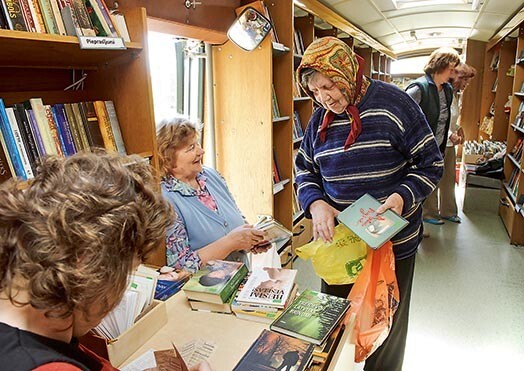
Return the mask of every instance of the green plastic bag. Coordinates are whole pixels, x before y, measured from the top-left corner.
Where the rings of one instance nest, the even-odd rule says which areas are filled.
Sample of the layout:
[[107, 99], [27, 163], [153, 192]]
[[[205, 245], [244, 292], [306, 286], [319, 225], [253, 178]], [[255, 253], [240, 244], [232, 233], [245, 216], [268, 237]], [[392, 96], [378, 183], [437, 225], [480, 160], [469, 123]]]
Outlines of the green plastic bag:
[[366, 260], [368, 249], [367, 244], [344, 225], [340, 224], [334, 228], [336, 229], [332, 243], [327, 243], [322, 240], [313, 241], [296, 249], [297, 255], [304, 260], [311, 259], [313, 267], [317, 275], [330, 285], [337, 285], [354, 283], [358, 275], [363, 268]]

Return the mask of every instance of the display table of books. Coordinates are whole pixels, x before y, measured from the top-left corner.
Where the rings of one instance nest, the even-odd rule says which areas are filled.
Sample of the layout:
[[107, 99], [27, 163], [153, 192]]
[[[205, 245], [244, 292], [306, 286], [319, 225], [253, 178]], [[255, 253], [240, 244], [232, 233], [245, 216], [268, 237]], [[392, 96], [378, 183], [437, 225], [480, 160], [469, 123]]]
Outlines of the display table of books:
[[[229, 371], [233, 369], [250, 349], [255, 342], [265, 340], [268, 336], [269, 325], [262, 323], [240, 319], [231, 314], [216, 313], [212, 312], [192, 310], [186, 297], [183, 292], [179, 292], [166, 301], [166, 305], [168, 321], [156, 334], [145, 343], [123, 363], [124, 369], [126, 365], [140, 357], [150, 350], [157, 350], [172, 349], [174, 344], [183, 356], [188, 353], [188, 348], [200, 348], [199, 352], [206, 354], [195, 355], [207, 360], [214, 371]], [[344, 363], [336, 368], [334, 360], [326, 370], [353, 370], [353, 347], [350, 343], [351, 331], [345, 330], [339, 338], [340, 342], [336, 350], [334, 359], [339, 359], [337, 353], [343, 353]], [[351, 362], [346, 361], [349, 357]]]

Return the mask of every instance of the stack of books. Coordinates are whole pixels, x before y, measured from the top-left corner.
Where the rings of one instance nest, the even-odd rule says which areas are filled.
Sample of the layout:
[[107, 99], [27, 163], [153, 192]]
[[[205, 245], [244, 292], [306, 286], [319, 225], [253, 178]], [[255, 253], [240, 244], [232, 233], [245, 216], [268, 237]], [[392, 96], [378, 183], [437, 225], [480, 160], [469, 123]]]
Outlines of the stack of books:
[[239, 286], [248, 273], [247, 267], [242, 262], [234, 262], [219, 260], [210, 261], [192, 276], [182, 288], [193, 310], [201, 310], [222, 313], [231, 313], [231, 302], [234, 298]]
[[310, 290], [306, 290], [286, 307], [281, 315], [270, 324], [270, 331], [264, 330], [235, 367], [233, 371], [246, 371], [276, 369], [291, 369], [295, 370], [314, 369], [324, 369], [327, 361], [333, 357], [344, 335], [344, 326], [341, 322], [349, 307], [349, 303], [347, 299], [324, 294]]
[[236, 316], [243, 319], [266, 323], [271, 323], [281, 314], [286, 306], [295, 298], [297, 291], [297, 285], [295, 284], [296, 270], [290, 269], [265, 267], [263, 268], [255, 268], [245, 279], [231, 304], [231, 307]]

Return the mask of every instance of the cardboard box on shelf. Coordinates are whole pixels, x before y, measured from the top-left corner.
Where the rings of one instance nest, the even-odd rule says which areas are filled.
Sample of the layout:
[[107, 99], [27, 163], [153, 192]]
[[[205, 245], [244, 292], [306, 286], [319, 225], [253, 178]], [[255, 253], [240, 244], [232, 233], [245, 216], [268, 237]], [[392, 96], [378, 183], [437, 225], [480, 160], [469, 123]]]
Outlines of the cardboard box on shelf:
[[143, 313], [131, 327], [115, 339], [109, 340], [90, 333], [79, 339], [82, 344], [102, 357], [109, 360], [113, 366], [117, 368], [159, 330], [167, 323], [167, 314], [165, 302], [154, 300], [146, 312]]

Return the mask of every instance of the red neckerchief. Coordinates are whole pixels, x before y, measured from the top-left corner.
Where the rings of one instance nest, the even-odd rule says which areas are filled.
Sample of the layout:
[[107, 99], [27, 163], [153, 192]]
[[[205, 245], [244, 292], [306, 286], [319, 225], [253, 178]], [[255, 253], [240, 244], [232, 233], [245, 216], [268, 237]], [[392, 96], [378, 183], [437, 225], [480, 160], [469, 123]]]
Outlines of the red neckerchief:
[[[362, 127], [358, 108], [354, 105], [349, 104], [346, 108], [346, 112], [350, 120], [351, 129], [344, 145], [344, 150], [348, 149], [350, 145], [354, 143], [362, 131]], [[332, 122], [335, 116], [334, 112], [327, 110], [323, 120], [319, 131], [319, 135], [321, 142], [325, 142], [328, 125]], [[355, 54], [359, 66], [356, 77], [356, 86], [355, 93], [356, 95], [360, 94], [362, 87], [362, 80], [363, 58]]]

